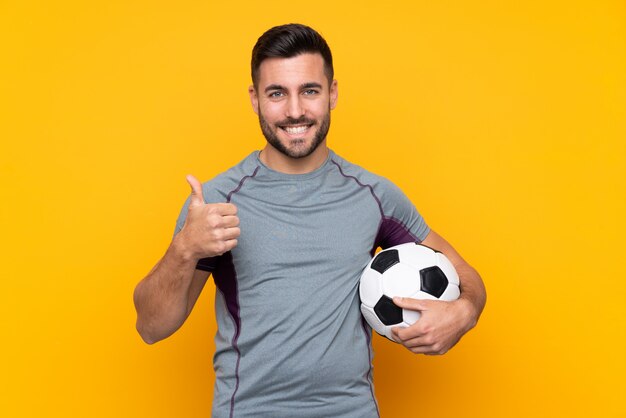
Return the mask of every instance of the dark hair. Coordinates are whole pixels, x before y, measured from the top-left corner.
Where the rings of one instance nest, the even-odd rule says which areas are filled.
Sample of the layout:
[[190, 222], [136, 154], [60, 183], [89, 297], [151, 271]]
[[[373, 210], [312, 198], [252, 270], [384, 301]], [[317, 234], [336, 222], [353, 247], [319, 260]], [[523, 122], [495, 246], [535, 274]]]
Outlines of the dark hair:
[[251, 72], [253, 84], [256, 89], [259, 73], [259, 68], [262, 62], [268, 58], [290, 58], [305, 53], [320, 53], [324, 60], [324, 71], [331, 85], [334, 75], [332, 56], [329, 46], [321, 35], [313, 29], [307, 26], [300, 24], [287, 24], [274, 27], [266, 31], [257, 41], [252, 51]]

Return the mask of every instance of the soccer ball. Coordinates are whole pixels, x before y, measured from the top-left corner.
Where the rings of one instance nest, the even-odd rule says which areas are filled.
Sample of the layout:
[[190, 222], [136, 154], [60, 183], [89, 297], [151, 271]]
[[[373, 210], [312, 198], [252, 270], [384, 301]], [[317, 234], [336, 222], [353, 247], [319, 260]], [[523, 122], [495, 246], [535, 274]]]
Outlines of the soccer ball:
[[414, 243], [407, 243], [385, 249], [377, 254], [369, 263], [361, 275], [360, 284], [361, 311], [368, 324], [377, 332], [393, 341], [391, 329], [396, 326], [407, 327], [417, 321], [420, 316], [419, 312], [400, 308], [392, 302], [392, 298], [396, 296], [418, 299], [424, 299], [450, 301], [458, 298], [460, 294], [458, 274], [451, 263], [443, 254], [428, 247]]

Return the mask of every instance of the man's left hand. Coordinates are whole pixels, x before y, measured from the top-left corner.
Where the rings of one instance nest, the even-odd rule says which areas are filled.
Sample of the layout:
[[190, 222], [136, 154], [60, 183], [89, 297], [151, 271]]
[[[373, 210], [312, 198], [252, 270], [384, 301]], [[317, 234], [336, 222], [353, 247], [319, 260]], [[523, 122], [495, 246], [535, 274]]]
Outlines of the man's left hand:
[[419, 300], [410, 298], [401, 298], [395, 297], [392, 302], [403, 309], [419, 311], [421, 315], [419, 320], [407, 328], [396, 327], [392, 329], [392, 335], [397, 342], [403, 345], [412, 352], [417, 354], [438, 355], [444, 354], [456, 344], [465, 333], [475, 326], [477, 320], [477, 316], [471, 303], [463, 298], [452, 301]]

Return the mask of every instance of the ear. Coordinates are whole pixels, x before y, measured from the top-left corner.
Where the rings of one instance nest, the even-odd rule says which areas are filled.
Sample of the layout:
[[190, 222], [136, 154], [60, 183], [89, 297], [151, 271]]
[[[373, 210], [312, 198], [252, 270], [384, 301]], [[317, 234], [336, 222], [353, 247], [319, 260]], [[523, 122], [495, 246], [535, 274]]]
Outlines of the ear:
[[330, 110], [334, 110], [336, 106], [338, 97], [338, 85], [337, 80], [333, 80], [330, 87]]
[[249, 94], [251, 102], [254, 111], [258, 116], [258, 97], [256, 91], [256, 90], [252, 84], [250, 87], [249, 85]]

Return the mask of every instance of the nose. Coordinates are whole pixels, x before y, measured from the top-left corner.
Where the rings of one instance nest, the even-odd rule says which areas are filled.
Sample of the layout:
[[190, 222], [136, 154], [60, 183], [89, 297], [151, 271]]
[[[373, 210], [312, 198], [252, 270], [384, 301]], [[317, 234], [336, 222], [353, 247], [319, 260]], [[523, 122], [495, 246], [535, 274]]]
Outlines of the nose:
[[291, 95], [288, 100], [286, 112], [288, 117], [295, 119], [299, 118], [304, 115], [305, 111], [304, 107], [302, 104], [300, 95]]

